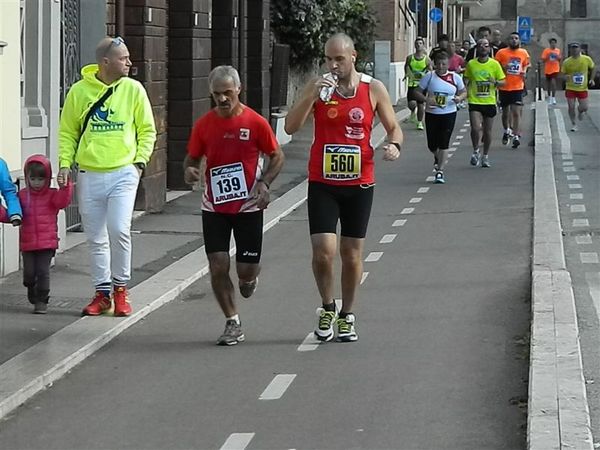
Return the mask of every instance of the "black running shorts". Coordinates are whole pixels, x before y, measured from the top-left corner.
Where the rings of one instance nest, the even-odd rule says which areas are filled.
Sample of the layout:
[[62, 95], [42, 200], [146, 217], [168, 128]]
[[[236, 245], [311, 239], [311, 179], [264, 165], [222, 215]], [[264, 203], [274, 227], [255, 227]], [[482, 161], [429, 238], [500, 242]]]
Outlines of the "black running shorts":
[[407, 101], [414, 101], [420, 104], [424, 104], [426, 102], [417, 99], [414, 95], [414, 91], [415, 93], [418, 88], [416, 87], [408, 87], [407, 90]]
[[497, 110], [496, 105], [486, 104], [469, 104], [469, 111], [475, 111], [481, 113], [484, 118], [492, 118], [496, 116], [497, 112]]
[[511, 91], [505, 91], [499, 90], [499, 103], [501, 107], [505, 107], [513, 104], [523, 106], [523, 90]]
[[443, 150], [448, 149], [452, 133], [455, 125], [456, 117], [456, 111], [448, 114], [439, 114], [425, 113], [425, 122], [428, 148], [431, 152], [435, 152], [439, 149]]
[[229, 252], [231, 235], [232, 230], [236, 245], [236, 262], [259, 264], [260, 260], [262, 247], [263, 229], [263, 211], [249, 212], [245, 213], [231, 214], [218, 213], [206, 211], [202, 211], [202, 218], [205, 249], [207, 254], [219, 252]]
[[356, 185], [348, 186], [330, 185], [318, 182], [309, 182], [308, 191], [308, 210], [310, 234], [329, 233], [336, 234], [338, 219], [341, 227], [341, 236], [355, 238], [365, 238], [372, 205], [374, 190], [374, 185]]

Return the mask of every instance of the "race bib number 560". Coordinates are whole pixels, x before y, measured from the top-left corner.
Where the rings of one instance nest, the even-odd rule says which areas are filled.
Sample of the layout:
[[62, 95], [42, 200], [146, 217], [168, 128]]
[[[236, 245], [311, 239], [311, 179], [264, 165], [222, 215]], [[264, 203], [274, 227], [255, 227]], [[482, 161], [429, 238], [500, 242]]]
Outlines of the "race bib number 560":
[[210, 176], [211, 190], [214, 204], [220, 204], [232, 201], [246, 199], [248, 196], [248, 191], [245, 179], [242, 162], [239, 162], [210, 169]]
[[359, 145], [327, 144], [324, 146], [323, 163], [323, 175], [324, 179], [345, 181], [343, 180], [352, 180], [360, 178], [361, 168], [361, 149]]

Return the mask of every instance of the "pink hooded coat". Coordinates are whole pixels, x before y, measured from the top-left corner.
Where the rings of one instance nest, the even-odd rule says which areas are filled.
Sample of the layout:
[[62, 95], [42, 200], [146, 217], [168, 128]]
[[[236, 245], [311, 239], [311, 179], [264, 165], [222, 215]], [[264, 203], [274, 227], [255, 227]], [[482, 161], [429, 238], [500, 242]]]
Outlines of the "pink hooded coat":
[[32, 190], [26, 181], [27, 187], [19, 191], [18, 195], [23, 211], [23, 222], [20, 228], [20, 248], [21, 252], [41, 250], [57, 249], [59, 241], [58, 234], [57, 217], [60, 210], [65, 208], [70, 204], [73, 190], [73, 186], [70, 180], [67, 186], [61, 189], [50, 188], [52, 170], [50, 161], [43, 155], [33, 155], [26, 160], [24, 167], [24, 172], [26, 176], [28, 165], [34, 162], [42, 163], [46, 169], [47, 183], [41, 190]]

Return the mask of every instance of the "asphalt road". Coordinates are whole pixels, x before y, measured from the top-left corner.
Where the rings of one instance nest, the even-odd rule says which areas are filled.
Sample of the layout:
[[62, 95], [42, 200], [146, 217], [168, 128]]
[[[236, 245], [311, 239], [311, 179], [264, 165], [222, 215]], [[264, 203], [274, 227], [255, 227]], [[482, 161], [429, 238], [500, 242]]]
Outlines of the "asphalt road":
[[172, 302], [129, 329], [50, 388], [31, 400], [0, 424], [0, 447], [7, 449], [208, 449], [235, 448], [262, 449], [525, 449], [530, 303], [530, 267], [532, 215], [532, 183], [531, 110], [524, 112], [528, 132], [519, 151], [501, 147], [498, 118], [490, 170], [469, 166], [470, 147], [468, 131], [460, 132], [467, 117], [464, 111], [459, 114], [455, 135], [463, 135], [446, 171], [447, 185], [434, 185], [425, 179], [431, 175], [431, 158], [425, 147], [423, 133], [406, 126], [406, 142], [401, 159], [393, 164], [378, 160], [376, 197], [365, 250], [365, 277], [356, 308], [358, 343], [312, 345], [306, 338], [316, 324], [317, 294], [311, 272], [306, 206], [302, 206], [265, 235], [263, 269], [255, 297], [239, 303], [247, 342], [229, 349], [213, 345], [225, 324], [205, 277], [193, 285], [180, 300]]

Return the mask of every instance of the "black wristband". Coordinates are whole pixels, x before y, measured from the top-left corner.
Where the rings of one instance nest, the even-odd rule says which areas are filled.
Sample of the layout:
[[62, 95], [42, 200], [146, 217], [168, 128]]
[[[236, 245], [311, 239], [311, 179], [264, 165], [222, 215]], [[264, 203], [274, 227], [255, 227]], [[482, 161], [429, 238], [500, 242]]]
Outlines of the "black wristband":
[[401, 152], [401, 145], [399, 143], [395, 142], [391, 142], [388, 144], [396, 146], [399, 152], [400, 150]]
[[268, 183], [263, 179], [258, 179], [257, 182], [261, 182], [268, 188], [266, 189], [270, 189], [270, 187], [269, 183]]

